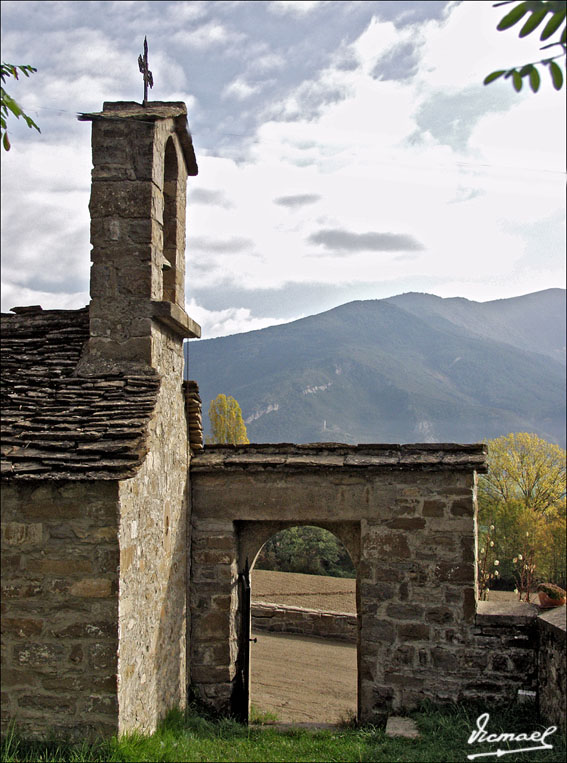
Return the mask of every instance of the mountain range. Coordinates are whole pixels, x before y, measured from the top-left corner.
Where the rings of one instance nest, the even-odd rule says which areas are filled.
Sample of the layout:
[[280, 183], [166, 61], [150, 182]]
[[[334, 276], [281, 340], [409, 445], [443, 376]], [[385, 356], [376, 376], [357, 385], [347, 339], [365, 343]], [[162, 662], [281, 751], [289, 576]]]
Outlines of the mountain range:
[[199, 383], [207, 431], [209, 402], [221, 392], [239, 401], [251, 442], [393, 442], [474, 442], [518, 431], [532, 432], [565, 448], [565, 326], [566, 292], [562, 289], [550, 289], [519, 297], [479, 303], [462, 298], [440, 298], [431, 294], [408, 293], [386, 299], [351, 302], [319, 314], [264, 329], [186, 344], [186, 376]]

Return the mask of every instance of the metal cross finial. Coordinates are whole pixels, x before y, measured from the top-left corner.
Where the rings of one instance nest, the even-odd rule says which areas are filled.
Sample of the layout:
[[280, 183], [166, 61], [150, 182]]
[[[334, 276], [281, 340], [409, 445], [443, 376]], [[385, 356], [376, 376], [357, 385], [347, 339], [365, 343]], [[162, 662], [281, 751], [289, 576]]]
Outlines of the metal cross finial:
[[139, 55], [138, 60], [139, 69], [142, 74], [144, 79], [144, 94], [143, 105], [146, 106], [147, 104], [148, 86], [153, 89], [153, 76], [148, 67], [148, 50], [147, 39], [145, 36], [144, 41], [144, 55]]

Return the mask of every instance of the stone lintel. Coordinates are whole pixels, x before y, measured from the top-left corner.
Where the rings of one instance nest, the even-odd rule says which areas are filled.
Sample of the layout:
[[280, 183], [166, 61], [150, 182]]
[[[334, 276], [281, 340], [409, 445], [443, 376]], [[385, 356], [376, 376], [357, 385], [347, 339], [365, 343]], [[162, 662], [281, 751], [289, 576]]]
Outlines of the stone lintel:
[[126, 101], [104, 102], [102, 112], [78, 113], [78, 121], [115, 120], [128, 120], [154, 121], [172, 118], [175, 124], [175, 130], [179, 138], [186, 165], [188, 175], [195, 176], [199, 173], [191, 136], [188, 127], [186, 106], [184, 102], [166, 102], [158, 101], [148, 102], [146, 106], [137, 102]]
[[176, 304], [166, 301], [152, 301], [152, 316], [155, 320], [164, 324], [175, 334], [184, 338], [200, 338], [201, 334], [201, 327], [187, 315], [185, 311]]

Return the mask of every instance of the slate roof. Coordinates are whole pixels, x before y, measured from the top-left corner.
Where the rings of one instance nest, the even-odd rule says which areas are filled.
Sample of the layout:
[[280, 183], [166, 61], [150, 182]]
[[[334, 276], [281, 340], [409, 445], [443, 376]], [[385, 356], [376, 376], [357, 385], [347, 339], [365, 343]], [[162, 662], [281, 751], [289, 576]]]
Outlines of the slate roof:
[[121, 479], [133, 476], [147, 452], [146, 437], [147, 426], [156, 402], [159, 388], [159, 375], [126, 374], [95, 377], [78, 377], [73, 375], [80, 356], [89, 337], [89, 308], [77, 310], [42, 310], [38, 308], [14, 308], [16, 313], [2, 314], [1, 367], [2, 384], [0, 397], [2, 408], [1, 469], [3, 478], [22, 480], [60, 480]]

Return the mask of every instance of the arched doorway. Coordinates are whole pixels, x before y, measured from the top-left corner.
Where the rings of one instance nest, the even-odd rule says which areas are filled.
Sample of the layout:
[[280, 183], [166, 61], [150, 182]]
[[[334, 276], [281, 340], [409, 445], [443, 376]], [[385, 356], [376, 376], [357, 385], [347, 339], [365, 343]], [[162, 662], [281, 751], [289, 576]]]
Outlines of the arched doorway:
[[250, 650], [250, 705], [253, 709], [252, 716], [292, 723], [336, 723], [357, 718], [357, 664], [356, 569], [347, 549], [335, 534], [321, 527], [303, 524], [281, 530], [266, 541], [253, 561], [251, 572], [252, 620]]
[[[357, 573], [360, 557], [360, 523], [351, 521], [335, 522], [287, 521], [238, 521], [234, 523], [238, 550], [239, 584], [234, 623], [236, 633], [237, 651], [238, 687], [233, 712], [244, 721], [248, 721], [251, 696], [251, 673], [254, 663], [254, 651], [260, 658], [260, 667], [265, 671], [269, 669], [270, 647], [278, 648], [278, 668], [280, 676], [285, 675], [287, 703], [276, 714], [280, 720], [300, 722], [302, 712], [297, 702], [292, 702], [293, 692], [308, 689], [315, 700], [321, 700], [321, 692], [316, 690], [317, 673], [326, 661], [340, 660], [344, 667], [343, 678], [351, 671], [350, 699], [345, 703], [339, 702], [337, 682], [327, 681], [328, 697], [335, 693], [334, 711], [329, 713], [319, 701], [319, 712], [302, 719], [313, 722], [335, 722], [355, 716], [358, 720], [360, 707], [359, 676], [360, 613], [359, 578]], [[351, 561], [354, 574], [354, 618], [351, 643], [337, 643], [339, 639], [334, 638], [334, 644], [324, 636], [305, 636], [303, 647], [311, 651], [312, 659], [311, 671], [301, 673], [293, 654], [300, 655], [299, 635], [286, 634], [278, 640], [264, 638], [258, 649], [257, 634], [252, 634], [251, 613], [253, 591], [248, 570], [253, 569], [263, 548], [283, 532], [292, 532], [295, 528], [309, 528], [329, 535], [340, 549], [345, 551]], [[320, 633], [329, 627], [335, 615], [326, 612], [317, 626]], [[287, 647], [290, 653], [286, 659], [280, 652]], [[295, 673], [297, 681], [290, 680]], [[293, 617], [300, 613], [287, 613]], [[315, 575], [305, 575], [314, 579]]]

